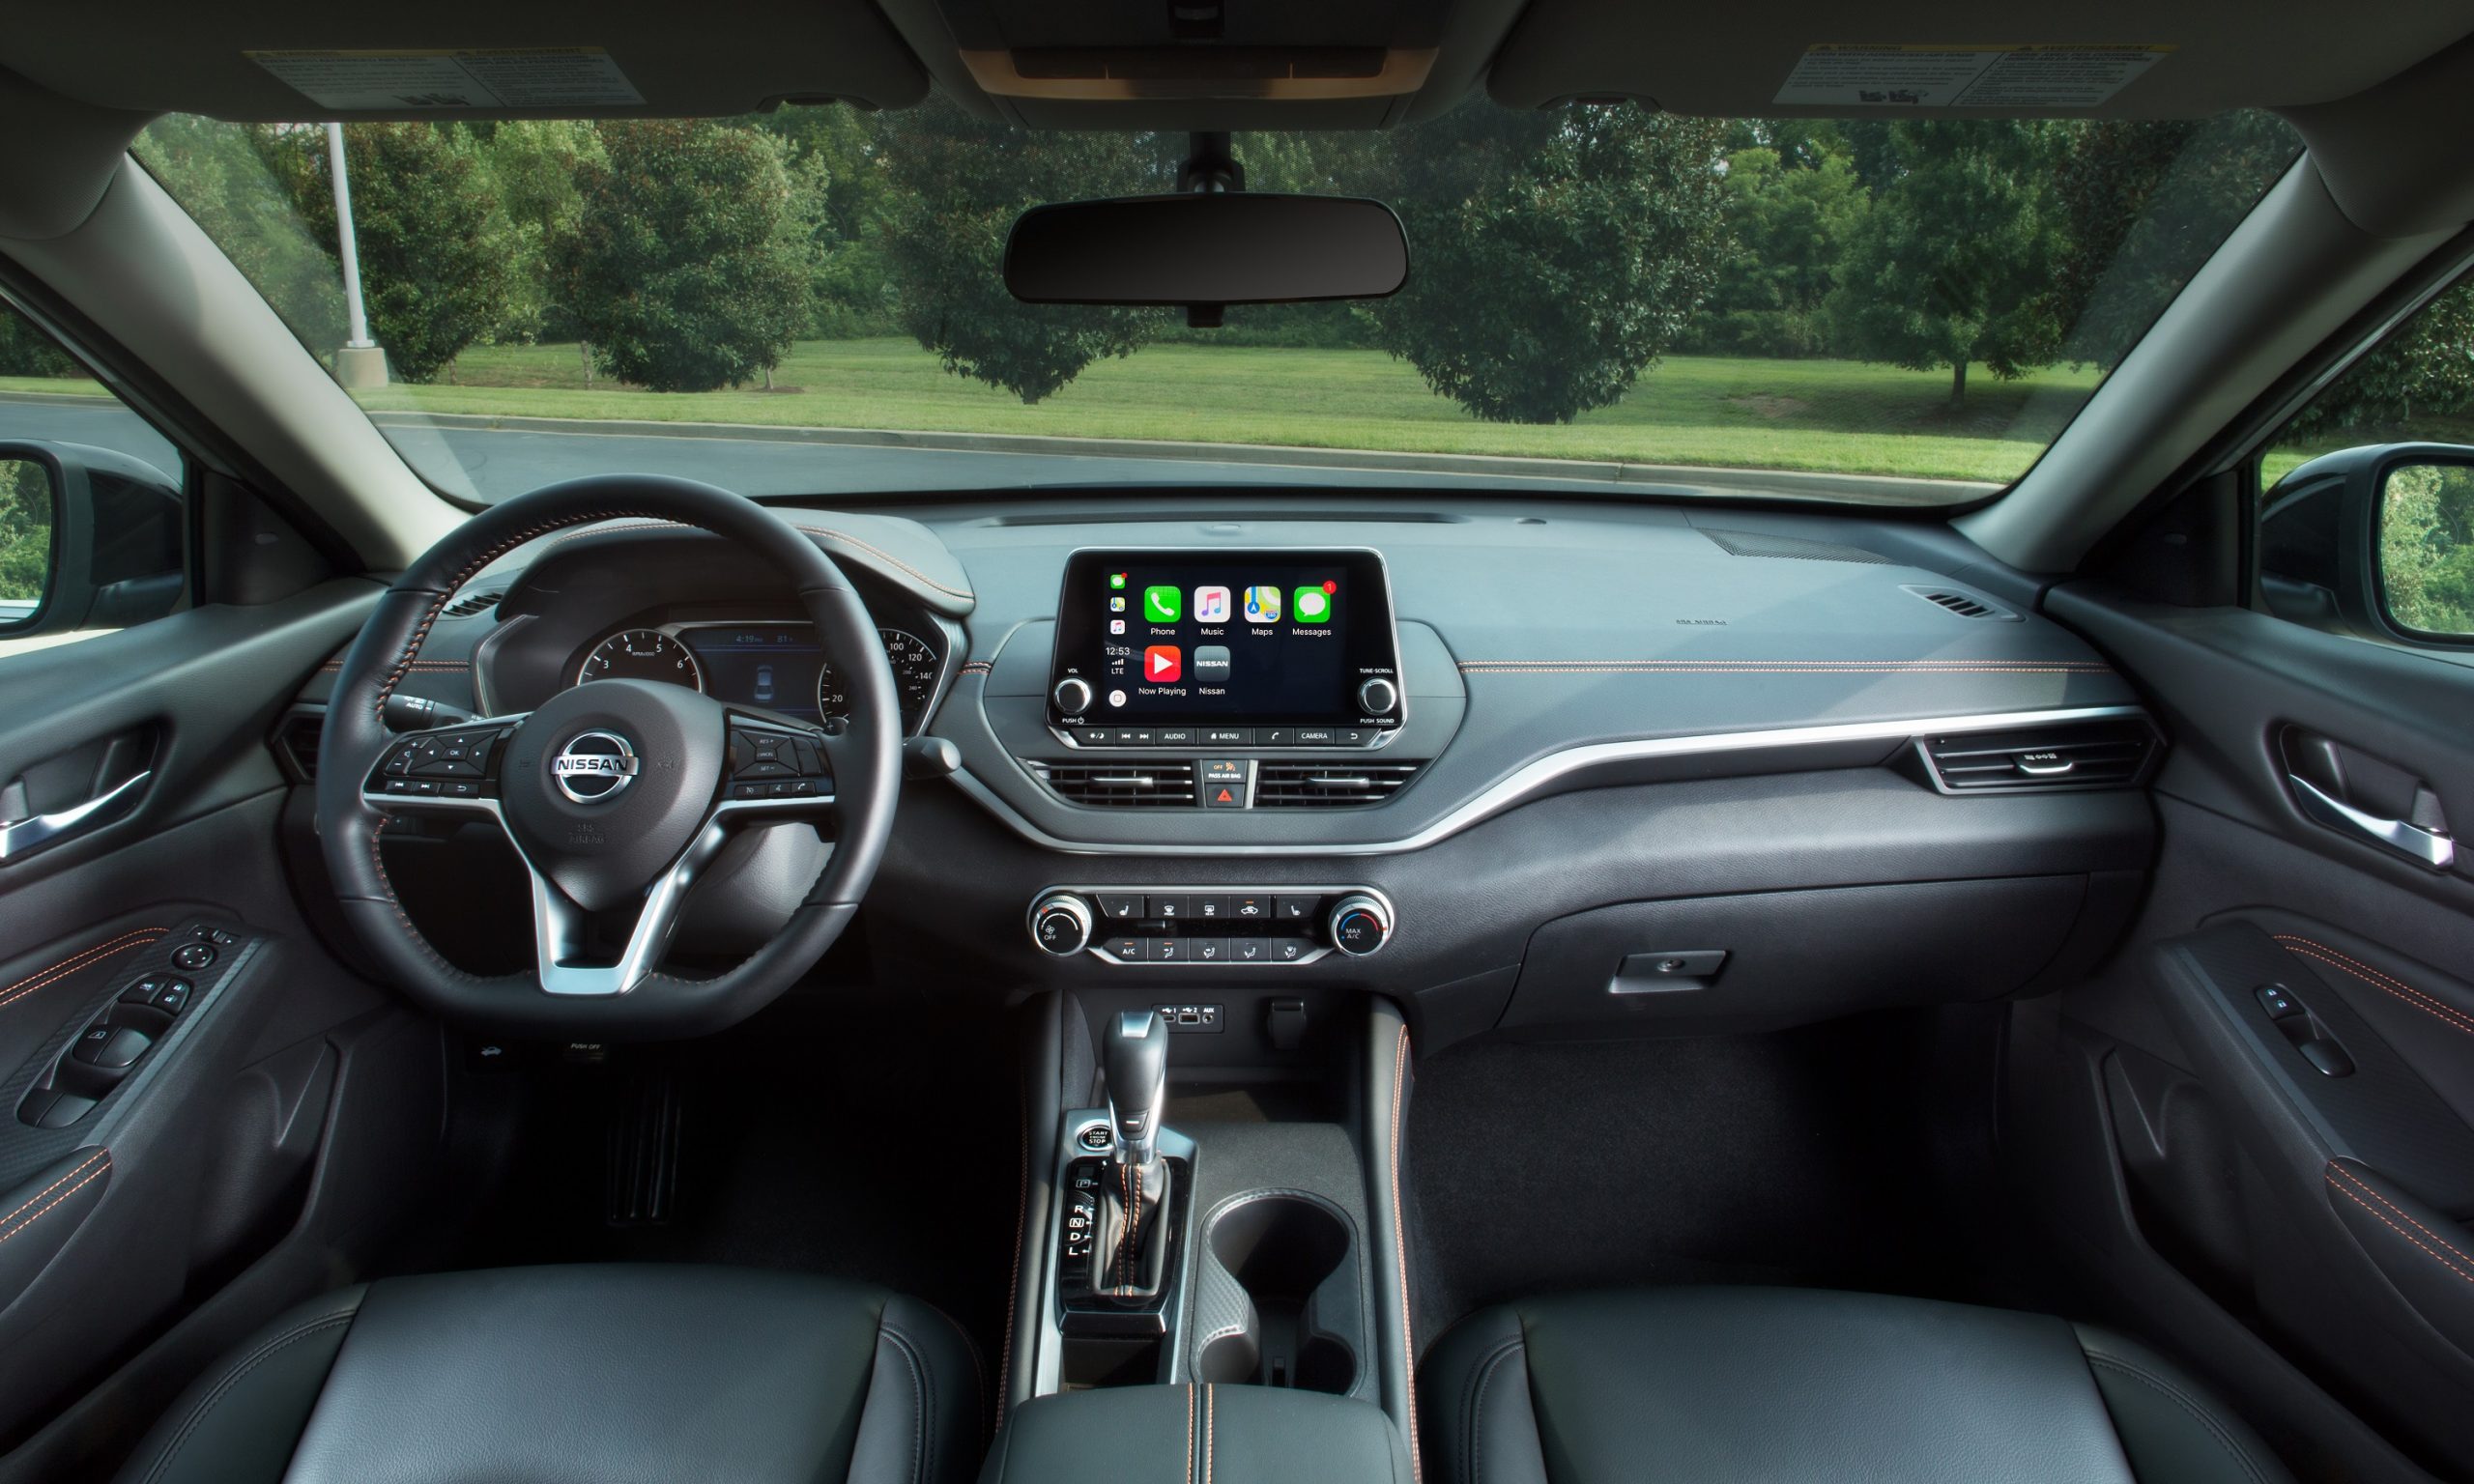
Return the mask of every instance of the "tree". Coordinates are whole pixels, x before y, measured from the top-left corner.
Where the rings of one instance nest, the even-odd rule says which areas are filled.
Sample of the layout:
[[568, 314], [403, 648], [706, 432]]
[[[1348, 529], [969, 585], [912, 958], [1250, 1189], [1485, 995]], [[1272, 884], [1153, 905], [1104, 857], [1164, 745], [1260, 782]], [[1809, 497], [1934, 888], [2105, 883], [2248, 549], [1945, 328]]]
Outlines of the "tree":
[[[47, 470], [31, 460], [0, 460], [0, 600], [30, 601], [42, 598], [49, 576], [53, 496]], [[14, 318], [0, 310], [0, 319]]]
[[590, 338], [599, 363], [622, 380], [656, 390], [712, 390], [771, 372], [804, 323], [813, 263], [812, 221], [795, 198], [785, 143], [760, 130], [705, 121], [645, 120], [602, 123], [598, 128], [607, 159], [580, 166], [581, 214], [576, 231], [552, 245], [552, 283]]
[[[368, 322], [396, 378], [429, 382], [469, 346], [486, 337], [505, 321], [512, 288], [514, 248], [472, 135], [459, 126], [417, 122], [351, 124], [344, 130], [360, 270]], [[274, 163], [312, 236], [331, 256], [338, 253], [329, 157], [322, 129], [292, 128], [274, 135]]]
[[553, 244], [575, 232], [584, 209], [577, 180], [587, 162], [606, 163], [606, 155], [592, 124], [583, 121], [534, 120], [476, 126], [475, 131], [486, 179], [503, 220], [510, 266], [510, 289], [504, 320], [490, 338], [500, 341], [567, 340], [581, 337], [572, 314], [550, 289], [549, 259]]
[[884, 116], [846, 104], [786, 105], [750, 121], [791, 145], [793, 176], [821, 194], [813, 207], [821, 240], [831, 244], [817, 263], [807, 334], [829, 339], [882, 333], [897, 329], [897, 305], [878, 231], [887, 209], [890, 172], [883, 146]]
[[330, 208], [325, 219], [331, 226], [323, 240], [314, 234], [297, 206], [291, 178], [309, 168], [298, 146], [311, 142], [323, 152], [323, 132], [295, 130], [297, 141], [276, 127], [234, 125], [187, 114], [169, 114], [151, 123], [132, 145], [132, 153], [227, 256], [303, 344], [322, 356], [344, 341], [347, 326]]
[[1618, 400], [1682, 331], [1710, 291], [1723, 244], [1720, 124], [1658, 115], [1625, 104], [1527, 114], [1486, 107], [1464, 107], [1397, 137], [1390, 197], [1403, 218], [1412, 247], [1410, 280], [1402, 292], [1370, 307], [1378, 344], [1416, 367], [1431, 387], [1485, 420], [1554, 424]]
[[902, 327], [953, 372], [1012, 391], [1030, 404], [1053, 394], [1100, 356], [1127, 357], [1153, 334], [1165, 319], [1161, 311], [1022, 304], [1012, 299], [1001, 279], [1002, 252], [1015, 216], [1041, 202], [1159, 191], [1173, 186], [1165, 149], [1147, 136], [1076, 131], [1033, 132], [980, 121], [939, 100], [886, 121], [884, 141], [893, 184], [881, 243]]
[[2383, 493], [2380, 520], [2380, 577], [2390, 610], [2403, 624], [2429, 632], [2455, 635], [2474, 634], [2474, 472], [2460, 467], [2429, 464], [2401, 466], [2390, 475]]
[[2109, 369], [2114, 366], [2292, 160], [2301, 141], [2280, 118], [2259, 110], [2239, 110], [2203, 121], [2092, 121], [2067, 127], [2053, 190], [2066, 237], [2053, 284], [2054, 318], [2067, 328], [2069, 357]]
[[1794, 154], [1759, 144], [1736, 149], [1727, 157], [1725, 213], [1738, 246], [1719, 265], [1714, 290], [1694, 328], [1693, 348], [1720, 354], [1789, 357], [1822, 355], [1828, 345], [1825, 309], [1842, 252], [1860, 227], [1869, 200], [1843, 144], [1808, 135]]
[[2460, 413], [2474, 400], [2474, 278], [2460, 281], [2434, 299], [2382, 343], [2353, 364], [2289, 423], [2283, 436], [2353, 443], [2432, 437], [2431, 421]]
[[1836, 340], [1857, 357], [1923, 370], [1950, 368], [1952, 405], [1963, 404], [1969, 363], [1981, 360], [2000, 379], [2014, 379], [2059, 357], [2062, 331], [2048, 288], [2062, 252], [2059, 214], [2049, 198], [2048, 181], [2056, 154], [2057, 127], [2038, 121], [1897, 121], [1887, 123], [1879, 142], [1884, 179], [1837, 273], [1828, 310]]

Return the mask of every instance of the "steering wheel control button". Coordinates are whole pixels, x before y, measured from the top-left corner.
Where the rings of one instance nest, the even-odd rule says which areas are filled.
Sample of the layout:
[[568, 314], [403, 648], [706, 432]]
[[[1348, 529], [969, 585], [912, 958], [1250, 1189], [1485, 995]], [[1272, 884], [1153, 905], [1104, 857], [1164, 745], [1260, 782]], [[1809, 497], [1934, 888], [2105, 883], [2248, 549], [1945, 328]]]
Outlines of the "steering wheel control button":
[[189, 942], [172, 951], [171, 961], [177, 968], [191, 972], [201, 971], [216, 962], [217, 955], [211, 943]]
[[590, 729], [569, 740], [551, 760], [551, 774], [561, 793], [575, 804], [598, 805], [616, 801], [635, 781], [641, 764], [633, 745], [614, 731]]
[[1390, 679], [1378, 676], [1366, 679], [1359, 687], [1356, 694], [1359, 706], [1362, 712], [1369, 716], [1388, 716], [1398, 706], [1399, 695], [1396, 685]]

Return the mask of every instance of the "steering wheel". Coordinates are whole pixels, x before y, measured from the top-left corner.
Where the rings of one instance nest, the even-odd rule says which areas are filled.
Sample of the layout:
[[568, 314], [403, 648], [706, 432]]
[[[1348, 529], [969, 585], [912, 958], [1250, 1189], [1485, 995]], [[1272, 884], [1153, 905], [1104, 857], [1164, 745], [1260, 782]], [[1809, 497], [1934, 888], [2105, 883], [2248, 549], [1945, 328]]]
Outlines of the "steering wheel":
[[[820, 958], [850, 922], [884, 852], [899, 793], [901, 734], [897, 690], [871, 615], [833, 560], [803, 533], [747, 498], [693, 480], [652, 476], [597, 476], [550, 485], [483, 511], [422, 555], [382, 599], [343, 660], [319, 742], [317, 796], [322, 851], [348, 923], [388, 979], [440, 1016], [507, 1035], [641, 1041], [704, 1035], [738, 1021], [777, 997]], [[564, 528], [629, 516], [690, 525], [737, 543], [767, 562], [794, 590], [849, 691], [848, 727], [801, 728], [768, 713], [739, 710], [685, 687], [628, 679], [602, 680], [561, 691], [533, 711], [396, 736], [382, 712], [443, 610], [463, 584], [517, 546]], [[416, 928], [388, 880], [379, 842], [395, 816], [460, 813], [495, 819], [529, 870], [537, 961], [535, 973], [477, 977], [449, 964]], [[756, 954], [715, 978], [674, 977], [658, 967], [690, 888], [740, 826], [795, 821], [833, 824], [830, 857], [786, 927]]]

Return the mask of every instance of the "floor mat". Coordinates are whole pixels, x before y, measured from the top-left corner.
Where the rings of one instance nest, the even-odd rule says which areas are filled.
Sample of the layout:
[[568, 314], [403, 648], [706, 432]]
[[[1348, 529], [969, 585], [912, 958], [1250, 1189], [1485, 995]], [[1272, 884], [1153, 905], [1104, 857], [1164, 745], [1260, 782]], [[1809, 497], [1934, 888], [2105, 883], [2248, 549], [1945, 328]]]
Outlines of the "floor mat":
[[2033, 1258], [2023, 1253], [1992, 1175], [1998, 1009], [1875, 1015], [1774, 1035], [1633, 1042], [1463, 1044], [1420, 1066], [1408, 1125], [1422, 1337], [1430, 1339], [1475, 1309], [1511, 1298], [1584, 1287], [1711, 1282], [1835, 1287], [2038, 1306]]

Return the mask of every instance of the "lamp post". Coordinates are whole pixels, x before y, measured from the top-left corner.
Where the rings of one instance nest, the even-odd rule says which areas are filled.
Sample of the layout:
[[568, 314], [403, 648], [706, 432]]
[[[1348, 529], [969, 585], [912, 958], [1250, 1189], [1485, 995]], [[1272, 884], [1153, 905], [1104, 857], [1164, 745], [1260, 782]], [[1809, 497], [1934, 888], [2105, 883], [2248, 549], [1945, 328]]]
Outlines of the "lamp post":
[[347, 388], [385, 386], [388, 379], [384, 353], [369, 335], [360, 280], [342, 128], [340, 123], [329, 122], [325, 127], [337, 225], [339, 258], [348, 321], [348, 338], [334, 357], [337, 382]]

